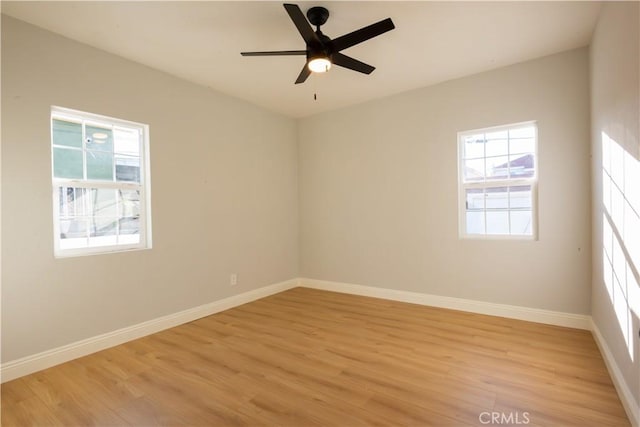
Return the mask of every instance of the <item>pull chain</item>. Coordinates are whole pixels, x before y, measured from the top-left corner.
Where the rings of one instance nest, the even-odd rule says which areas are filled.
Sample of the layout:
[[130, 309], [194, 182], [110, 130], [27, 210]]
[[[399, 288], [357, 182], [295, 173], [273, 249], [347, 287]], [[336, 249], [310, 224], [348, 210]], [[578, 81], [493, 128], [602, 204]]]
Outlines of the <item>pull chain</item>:
[[317, 79], [320, 77], [321, 73], [315, 73], [316, 75], [312, 77], [314, 77], [313, 81], [314, 89], [314, 93], [313, 97], [314, 101], [317, 101], [317, 88], [318, 84]]
[[317, 79], [318, 77], [317, 74], [313, 80], [314, 88], [314, 101], [317, 101]]

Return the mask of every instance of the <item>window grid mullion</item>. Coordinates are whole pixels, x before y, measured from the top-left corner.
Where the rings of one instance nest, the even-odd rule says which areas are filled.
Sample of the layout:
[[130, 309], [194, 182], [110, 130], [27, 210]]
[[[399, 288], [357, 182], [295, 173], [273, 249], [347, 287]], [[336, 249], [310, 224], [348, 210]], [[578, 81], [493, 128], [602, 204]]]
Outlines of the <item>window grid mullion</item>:
[[114, 191], [116, 195], [115, 201], [116, 199], [116, 243], [119, 244], [120, 240], [120, 220], [122, 216], [121, 213], [121, 207], [120, 209], [121, 201], [121, 191], [122, 190], [118, 189]]
[[[508, 234], [510, 235], [512, 234], [511, 219], [511, 193], [510, 195], [511, 190], [511, 186], [507, 186], [507, 206]], [[511, 144], [510, 131], [507, 131], [507, 166], [509, 181], [511, 178], [511, 153], [510, 146]]]
[[122, 189], [139, 190], [142, 186], [141, 184], [133, 182], [120, 182], [98, 181], [87, 180], [87, 181], [56, 179], [53, 183], [54, 186], [64, 186], [78, 188], [107, 188]]
[[509, 234], [512, 234], [511, 219], [511, 192], [511, 186], [507, 186], [507, 198], [508, 222], [508, 226]]
[[112, 164], [112, 180], [117, 183], [116, 173], [116, 169], [115, 148], [115, 136], [114, 127], [115, 126], [111, 125], [110, 130], [111, 130], [112, 138], [111, 154]]
[[[486, 133], [483, 133], [483, 156], [484, 166], [483, 183], [486, 185], [488, 172], [487, 169], [487, 140]], [[486, 186], [483, 187], [482, 199], [483, 201], [483, 215], [484, 225], [483, 234], [487, 236], [487, 221], [486, 198], [487, 200]]]
[[487, 216], [486, 201], [487, 197], [486, 188], [484, 188], [483, 191], [483, 198], [482, 196], [483, 202], [483, 208], [484, 226], [484, 235], [487, 235]]
[[492, 180], [484, 182], [471, 182], [461, 183], [464, 188], [470, 189], [477, 188], [475, 189], [488, 188], [502, 187], [509, 186], [522, 186], [533, 185], [536, 181], [533, 179], [514, 179], [510, 180]]
[[484, 142], [483, 143], [483, 166], [484, 170], [483, 177], [483, 182], [486, 183], [487, 179], [487, 167], [486, 138], [486, 132], [485, 134], [484, 132], [482, 137]]
[[[89, 218], [87, 204], [90, 197], [85, 189], [80, 189], [82, 205], [82, 214], [81, 218], [84, 220], [86, 228], [85, 229], [85, 235], [84, 237], [86, 241], [86, 247], [89, 243], [90, 227]], [[74, 201], [77, 205], [78, 198], [76, 193]], [[74, 193], [75, 191], [78, 189], [74, 189]]]
[[86, 133], [86, 129], [85, 122], [83, 119], [81, 126], [82, 141], [83, 167], [83, 180], [87, 180], [88, 176], [87, 171], [87, 160]]

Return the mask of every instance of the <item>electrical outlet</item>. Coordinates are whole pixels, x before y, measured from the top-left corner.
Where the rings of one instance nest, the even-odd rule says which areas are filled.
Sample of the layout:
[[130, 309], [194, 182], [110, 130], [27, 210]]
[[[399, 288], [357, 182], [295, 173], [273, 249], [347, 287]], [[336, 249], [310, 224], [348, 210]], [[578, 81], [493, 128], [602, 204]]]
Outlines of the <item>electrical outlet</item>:
[[232, 273], [230, 276], [230, 285], [232, 286], [236, 286], [238, 281], [238, 277], [237, 273]]

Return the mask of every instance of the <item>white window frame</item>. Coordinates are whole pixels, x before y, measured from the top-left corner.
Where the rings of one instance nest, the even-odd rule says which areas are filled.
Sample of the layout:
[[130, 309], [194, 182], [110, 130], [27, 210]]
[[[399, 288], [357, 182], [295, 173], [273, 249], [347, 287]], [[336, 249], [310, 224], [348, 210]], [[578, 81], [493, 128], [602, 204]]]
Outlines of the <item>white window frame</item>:
[[[53, 209], [54, 255], [57, 258], [73, 257], [136, 250], [150, 249], [152, 245], [151, 222], [151, 198], [149, 148], [149, 126], [145, 124], [84, 112], [56, 106], [52, 106], [50, 120], [51, 143], [50, 141]], [[59, 187], [61, 187], [133, 190], [139, 190], [140, 194], [139, 215], [139, 243], [96, 246], [91, 246], [79, 248], [60, 248]], [[122, 128], [139, 130], [141, 139], [140, 150], [140, 183], [95, 180], [87, 179], [86, 143], [85, 126], [83, 126], [82, 147], [77, 149], [83, 152], [83, 179], [55, 178], [54, 173], [54, 152], [53, 133], [53, 119], [103, 127], [113, 129]]]
[[[499, 240], [538, 240], [538, 172], [539, 168], [538, 145], [538, 129], [536, 120], [511, 124], [470, 130], [458, 132], [458, 173], [459, 205], [458, 209], [459, 225], [459, 235], [460, 239]], [[480, 182], [476, 181], [465, 182], [464, 170], [464, 137], [476, 134], [498, 132], [527, 126], [534, 126], [534, 176], [529, 178], [486, 179]], [[483, 189], [499, 187], [511, 187], [513, 186], [531, 186], [531, 225], [532, 231], [531, 235], [517, 234], [468, 234], [466, 228], [466, 189]], [[485, 216], [485, 232], [486, 230], [486, 214]]]

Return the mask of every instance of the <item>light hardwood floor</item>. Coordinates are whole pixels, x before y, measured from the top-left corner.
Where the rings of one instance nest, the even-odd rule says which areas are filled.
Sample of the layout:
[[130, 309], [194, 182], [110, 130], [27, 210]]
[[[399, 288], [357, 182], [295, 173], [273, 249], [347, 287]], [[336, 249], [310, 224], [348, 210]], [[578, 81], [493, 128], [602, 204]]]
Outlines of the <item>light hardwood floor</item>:
[[496, 412], [502, 421], [539, 426], [626, 426], [630, 425], [590, 332], [364, 297], [301, 288], [297, 288], [21, 378], [2, 385], [2, 425], [129, 425], [222, 426], [227, 425], [308, 426], [453, 426], [482, 425]]

